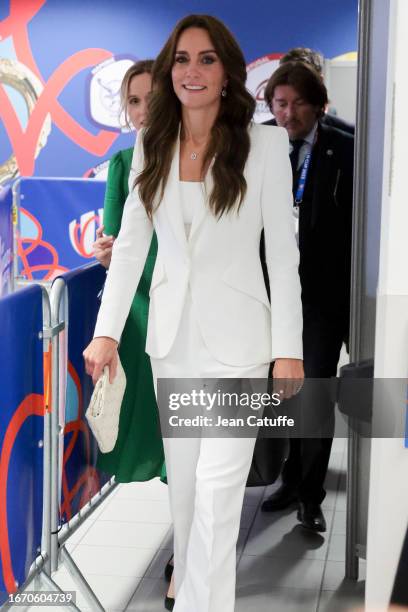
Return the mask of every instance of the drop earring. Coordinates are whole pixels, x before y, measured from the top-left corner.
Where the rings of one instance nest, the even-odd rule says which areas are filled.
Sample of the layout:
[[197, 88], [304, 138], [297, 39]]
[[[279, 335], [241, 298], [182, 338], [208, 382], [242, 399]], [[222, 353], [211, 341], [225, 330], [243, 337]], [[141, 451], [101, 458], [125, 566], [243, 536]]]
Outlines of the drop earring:
[[221, 92], [221, 96], [225, 98], [227, 95], [227, 91], [225, 87], [223, 87]]

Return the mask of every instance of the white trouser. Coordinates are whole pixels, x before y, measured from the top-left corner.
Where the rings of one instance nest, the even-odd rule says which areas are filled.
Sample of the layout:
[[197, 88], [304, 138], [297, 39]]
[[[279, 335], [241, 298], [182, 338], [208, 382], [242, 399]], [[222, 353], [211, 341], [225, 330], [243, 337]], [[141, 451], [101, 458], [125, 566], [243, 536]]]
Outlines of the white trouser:
[[[255, 438], [211, 438], [164, 438], [164, 446], [171, 510], [174, 528], [174, 564], [176, 600], [174, 612], [233, 612], [235, 603], [236, 551], [245, 486], [252, 459]], [[215, 360], [210, 354], [204, 343], [194, 316], [194, 308], [188, 298], [176, 340], [169, 354], [163, 359], [151, 359], [154, 381], [160, 378], [267, 378], [269, 364], [246, 367], [236, 367], [223, 364]]]

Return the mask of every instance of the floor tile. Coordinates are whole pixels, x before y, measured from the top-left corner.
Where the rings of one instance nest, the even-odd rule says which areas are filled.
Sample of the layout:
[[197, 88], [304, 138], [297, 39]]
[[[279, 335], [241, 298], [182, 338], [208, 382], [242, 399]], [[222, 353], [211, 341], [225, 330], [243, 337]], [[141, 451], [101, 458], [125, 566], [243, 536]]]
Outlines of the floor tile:
[[346, 492], [341, 491], [337, 490], [337, 491], [328, 490], [326, 496], [321, 504], [322, 508], [331, 509], [335, 509], [338, 511], [347, 511]]
[[266, 487], [247, 487], [245, 492], [244, 499], [244, 505], [253, 505], [257, 506], [263, 496]]
[[80, 543], [85, 535], [89, 530], [95, 523], [95, 517], [91, 516], [83, 522], [68, 538], [66, 541], [66, 547], [68, 551], [74, 550], [76, 546]]
[[97, 521], [85, 535], [81, 542], [82, 544], [98, 546], [110, 546], [144, 548], [158, 548], [161, 544], [168, 530], [168, 525], [164, 524], [145, 524], [147, 523]]
[[244, 555], [251, 555], [269, 557], [280, 559], [285, 558], [291, 559], [294, 561], [298, 559], [315, 559], [324, 560], [327, 554], [328, 540], [324, 538], [322, 534], [307, 531], [298, 524], [288, 532], [280, 532], [274, 529], [273, 525], [268, 529], [262, 529], [258, 530], [252, 529], [244, 550]]
[[337, 469], [341, 470], [343, 466], [343, 462], [344, 454], [341, 450], [340, 452], [332, 452], [330, 456], [330, 460], [329, 464], [330, 468]]
[[340, 479], [343, 472], [340, 469], [330, 468], [329, 467], [326, 477], [324, 485], [325, 490], [337, 491], [339, 486]]
[[171, 518], [169, 505], [167, 501], [151, 500], [128, 500], [117, 498], [102, 512], [99, 518], [102, 522], [106, 520], [111, 521], [139, 522], [148, 523], [171, 523]]
[[270, 588], [266, 582], [262, 589], [253, 588], [249, 585], [244, 588], [238, 588], [235, 610], [235, 612], [270, 612], [274, 611], [278, 612], [315, 612], [319, 594], [318, 590], [306, 589], [284, 588]]
[[[127, 604], [131, 600], [140, 581], [140, 578], [99, 575], [91, 575], [87, 578], [90, 586], [100, 601], [106, 612], [121, 612], [126, 609]], [[86, 604], [81, 595], [78, 595], [77, 604], [81, 611], [87, 611], [94, 612], [93, 607]]]
[[364, 592], [360, 587], [361, 591], [356, 589], [355, 593], [339, 591], [322, 591], [320, 597], [318, 609], [318, 612], [350, 612], [360, 606], [364, 606]]
[[340, 472], [340, 477], [338, 490], [344, 493], [346, 492], [347, 484], [347, 472], [346, 470], [342, 468], [342, 469]]
[[[283, 533], [290, 532], [294, 527], [299, 526], [299, 522], [297, 518], [297, 505], [293, 504], [292, 506], [284, 510], [273, 512], [263, 512], [260, 508], [258, 511], [254, 521], [252, 530], [256, 532], [265, 530]], [[327, 508], [324, 512], [329, 532], [333, 515], [333, 510]]]
[[172, 552], [167, 549], [159, 549], [156, 553], [149, 566], [146, 571], [145, 577], [153, 579], [162, 579], [164, 575], [164, 571], [167, 564], [172, 554]]
[[338, 494], [336, 499], [336, 503], [335, 505], [336, 511], [347, 511], [347, 497], [345, 489], [344, 491], [343, 491], [339, 489]]
[[248, 536], [249, 530], [241, 527], [239, 533], [236, 550], [237, 558], [238, 561], [243, 552]]
[[334, 535], [341, 535], [345, 536], [346, 534], [346, 521], [347, 513], [344, 511], [338, 511], [336, 510], [334, 514], [332, 533]]
[[323, 579], [322, 588], [324, 590], [335, 591], [340, 590], [344, 591], [349, 590], [353, 591], [354, 590], [363, 588], [359, 583], [365, 582], [365, 566], [360, 563], [359, 581], [349, 580], [345, 578], [345, 561], [327, 561]]
[[[238, 571], [236, 612], [316, 612], [318, 606], [319, 612], [345, 612], [353, 605], [362, 603], [365, 584], [365, 562], [360, 561], [360, 580], [356, 582], [344, 580], [346, 501], [346, 475], [345, 471], [346, 447], [344, 440], [336, 439], [334, 443], [326, 483], [327, 495], [322, 505], [328, 525], [328, 532], [324, 534], [310, 533], [301, 528], [297, 520], [295, 507], [275, 513], [262, 513], [259, 504], [280, 486], [280, 480], [269, 487], [246, 488], [237, 548]], [[173, 539], [167, 487], [157, 479], [144, 483], [121, 484], [67, 541], [67, 549], [73, 551], [73, 558], [102, 602], [107, 612], [118, 612], [126, 608], [129, 612], [163, 612], [163, 602], [168, 586], [162, 575], [173, 550]], [[65, 568], [55, 574], [62, 589], [78, 591], [77, 605], [85, 612], [91, 609]]]
[[[52, 574], [52, 578], [62, 591], [74, 591], [76, 598], [76, 602], [77, 607], [81, 610], [90, 610], [90, 604], [84, 596], [81, 588], [73, 578], [68, 571], [65, 566], [60, 566], [59, 570]], [[88, 577], [86, 575], [85, 578], [89, 581]], [[99, 597], [98, 593], [96, 597]]]
[[168, 583], [163, 579], [143, 578], [128, 605], [125, 612], [163, 612], [164, 608], [164, 601], [168, 588]]
[[333, 440], [332, 448], [332, 452], [343, 452], [347, 447], [347, 438], [338, 438], [338, 437]]
[[160, 549], [166, 549], [172, 551], [173, 551], [174, 546], [173, 537], [173, 530], [171, 526], [167, 531], [163, 538], [162, 542], [160, 544]]
[[114, 499], [116, 494], [120, 487], [119, 485], [110, 493], [109, 493], [96, 509], [93, 510], [89, 515], [75, 531], [70, 535], [66, 541], [66, 547], [68, 551], [73, 551], [78, 544], [82, 539], [85, 534], [100, 516], [104, 512], [105, 512], [110, 505]]
[[244, 595], [249, 589], [252, 593], [261, 592], [266, 588], [280, 587], [318, 590], [320, 588], [324, 566], [324, 561], [318, 560], [301, 559], [297, 560], [293, 558], [267, 558], [260, 556], [250, 556], [243, 554], [238, 567], [237, 581], [241, 595]]
[[257, 506], [251, 505], [246, 505], [242, 507], [241, 519], [240, 524], [241, 528], [245, 528], [247, 529], [251, 527], [254, 521], [257, 511]]
[[100, 546], [90, 546], [79, 544], [74, 551], [72, 556], [84, 575], [99, 574], [105, 574], [113, 576], [124, 576], [143, 577], [145, 573], [156, 553], [156, 549], [152, 548], [150, 549], [126, 547]]
[[345, 552], [346, 544], [344, 535], [335, 535], [333, 534], [330, 539], [328, 554], [328, 561], [334, 561], [345, 562]]
[[278, 478], [276, 482], [272, 484], [265, 487], [264, 492], [263, 498], [266, 499], [280, 487], [282, 483], [281, 478]]

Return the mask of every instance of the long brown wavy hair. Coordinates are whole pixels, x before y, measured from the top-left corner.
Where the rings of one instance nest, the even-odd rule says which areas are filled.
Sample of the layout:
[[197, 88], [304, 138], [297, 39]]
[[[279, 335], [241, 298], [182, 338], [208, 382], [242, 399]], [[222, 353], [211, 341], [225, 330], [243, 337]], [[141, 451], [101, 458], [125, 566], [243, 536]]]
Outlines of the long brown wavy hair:
[[240, 206], [246, 193], [247, 185], [243, 174], [250, 147], [248, 129], [255, 107], [255, 101], [245, 87], [246, 77], [246, 66], [243, 54], [236, 40], [223, 23], [214, 17], [207, 15], [190, 15], [179, 21], [154, 63], [152, 77], [153, 89], [149, 103], [149, 114], [143, 142], [144, 154], [144, 168], [136, 179], [135, 184], [139, 189], [139, 194], [149, 216], [152, 216], [154, 206], [159, 205], [163, 197], [177, 140], [181, 118], [181, 104], [174, 91], [171, 76], [178, 40], [183, 31], [192, 27], [201, 28], [207, 31], [222, 64], [227, 78], [226, 97], [221, 97], [220, 111], [211, 131], [211, 135], [203, 162], [203, 168], [207, 168], [213, 157], [212, 174], [214, 186], [209, 198], [209, 205], [214, 214], [219, 218], [224, 212]]

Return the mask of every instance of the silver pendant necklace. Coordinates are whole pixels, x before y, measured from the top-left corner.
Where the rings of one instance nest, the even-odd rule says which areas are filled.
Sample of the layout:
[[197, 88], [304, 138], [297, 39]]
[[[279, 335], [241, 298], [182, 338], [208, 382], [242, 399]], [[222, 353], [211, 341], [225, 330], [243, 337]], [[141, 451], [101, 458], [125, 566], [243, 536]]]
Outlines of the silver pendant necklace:
[[191, 161], [192, 160], [196, 160], [198, 156], [198, 155], [196, 152], [192, 152], [190, 156]]

